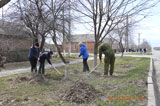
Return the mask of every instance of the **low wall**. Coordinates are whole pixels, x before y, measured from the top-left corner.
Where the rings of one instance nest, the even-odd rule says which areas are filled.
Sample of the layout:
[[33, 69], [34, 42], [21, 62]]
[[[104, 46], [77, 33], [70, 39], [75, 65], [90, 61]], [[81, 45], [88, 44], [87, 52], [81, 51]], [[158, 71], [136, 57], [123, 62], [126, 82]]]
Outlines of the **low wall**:
[[0, 52], [1, 55], [6, 57], [6, 61], [9, 62], [14, 62], [27, 61], [28, 59], [29, 50], [17, 50], [19, 51], [14, 51], [4, 52]]

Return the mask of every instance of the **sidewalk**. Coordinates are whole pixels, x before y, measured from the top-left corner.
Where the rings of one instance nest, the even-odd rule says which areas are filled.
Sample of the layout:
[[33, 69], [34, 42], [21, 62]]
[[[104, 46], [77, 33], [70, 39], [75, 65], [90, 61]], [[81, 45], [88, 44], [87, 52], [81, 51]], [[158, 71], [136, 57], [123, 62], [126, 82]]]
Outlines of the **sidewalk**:
[[[11, 70], [7, 70], [0, 72], [0, 77], [3, 77], [11, 75], [24, 73], [29, 72], [30, 72], [30, 67], [26, 67], [28, 68], [23, 68]], [[150, 58], [153, 56], [143, 55], [123, 55], [125, 56], [138, 57], [146, 57]], [[70, 61], [70, 64], [74, 64], [77, 63], [82, 62], [82, 59], [78, 59], [80, 60]], [[60, 67], [66, 65], [63, 63], [57, 63], [52, 65], [56, 66], [54, 67]], [[49, 69], [50, 67], [50, 66], [48, 63], [46, 66], [46, 69]], [[91, 57], [87, 60], [93, 60], [93, 57]], [[116, 54], [116, 56], [120, 56], [122, 54]]]
[[[0, 77], [3, 77], [11, 75], [23, 73], [30, 72], [30, 67], [26, 67], [28, 68], [24, 68], [12, 70], [7, 70], [0, 72]], [[77, 63], [82, 62], [82, 59], [78, 59], [80, 60], [70, 61], [69, 65], [70, 64], [74, 64]], [[66, 65], [63, 63], [57, 63], [52, 65], [56, 66], [54, 67], [60, 67]], [[50, 67], [50, 66], [48, 63], [46, 66], [46, 69], [49, 69]], [[93, 58], [89, 58], [88, 60], [93, 60]]]

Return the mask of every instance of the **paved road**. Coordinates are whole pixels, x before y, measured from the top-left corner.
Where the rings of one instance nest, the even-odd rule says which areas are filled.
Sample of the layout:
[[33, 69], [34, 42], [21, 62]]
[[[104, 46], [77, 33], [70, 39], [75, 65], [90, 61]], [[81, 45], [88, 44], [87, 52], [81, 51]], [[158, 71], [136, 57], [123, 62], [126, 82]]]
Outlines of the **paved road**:
[[156, 97], [157, 101], [156, 99], [157, 104], [156, 102], [157, 106], [160, 106], [160, 92], [159, 94], [160, 90], [160, 51], [158, 51], [154, 50], [153, 53], [153, 57], [155, 72], [155, 87], [156, 93]]
[[[24, 68], [12, 70], [7, 70], [0, 72], [0, 77], [3, 77], [11, 75], [23, 73], [30, 72], [30, 67], [26, 67], [28, 68]], [[70, 61], [70, 64], [74, 64], [77, 63], [82, 62], [82, 59], [78, 59], [80, 60]], [[66, 65], [63, 63], [57, 63], [52, 65], [56, 66], [54, 67], [60, 67]], [[46, 69], [51, 67], [50, 66], [49, 63], [47, 66], [46, 64]], [[93, 60], [93, 58], [89, 58], [88, 60]]]
[[160, 51], [158, 51], [154, 50], [153, 53], [154, 67], [155, 65], [156, 76], [159, 89], [160, 87]]

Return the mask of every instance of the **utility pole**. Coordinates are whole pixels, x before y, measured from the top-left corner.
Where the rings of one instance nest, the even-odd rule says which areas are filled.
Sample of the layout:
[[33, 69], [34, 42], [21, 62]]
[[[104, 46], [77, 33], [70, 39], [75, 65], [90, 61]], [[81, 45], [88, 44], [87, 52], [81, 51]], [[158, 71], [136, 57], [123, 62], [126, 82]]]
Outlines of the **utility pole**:
[[142, 33], [138, 33], [138, 48], [140, 45], [140, 34]]
[[69, 30], [68, 43], [68, 55], [70, 58], [71, 54], [71, 13], [70, 15], [71, 7], [70, 0], [69, 1], [69, 21], [68, 26], [69, 24]]

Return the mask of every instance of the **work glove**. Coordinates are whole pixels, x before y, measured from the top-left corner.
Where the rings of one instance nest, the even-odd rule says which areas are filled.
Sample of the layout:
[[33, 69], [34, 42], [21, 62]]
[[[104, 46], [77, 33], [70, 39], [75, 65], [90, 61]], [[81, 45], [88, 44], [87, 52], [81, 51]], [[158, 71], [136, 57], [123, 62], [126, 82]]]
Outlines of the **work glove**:
[[51, 66], [52, 67], [54, 67], [52, 63]]

